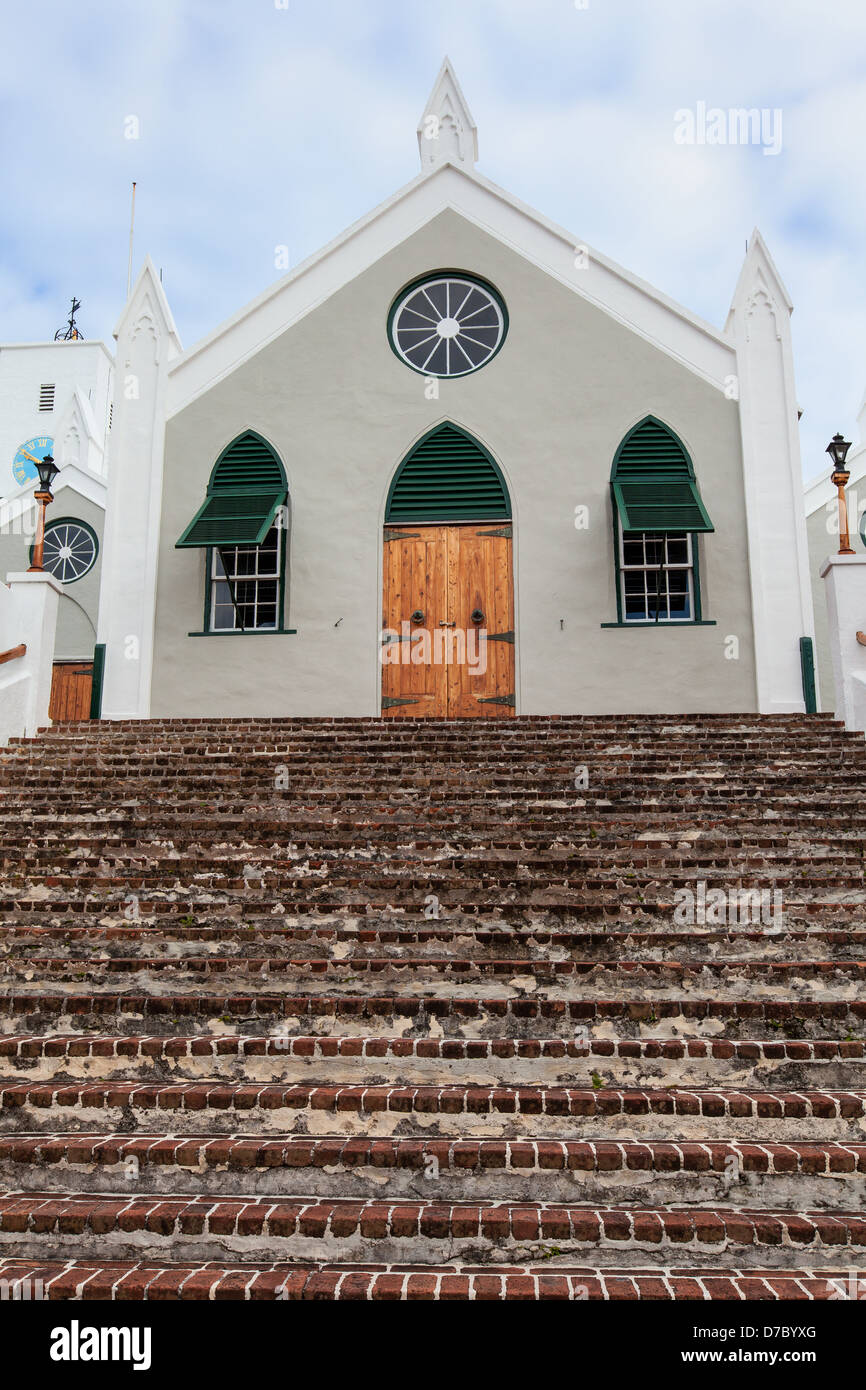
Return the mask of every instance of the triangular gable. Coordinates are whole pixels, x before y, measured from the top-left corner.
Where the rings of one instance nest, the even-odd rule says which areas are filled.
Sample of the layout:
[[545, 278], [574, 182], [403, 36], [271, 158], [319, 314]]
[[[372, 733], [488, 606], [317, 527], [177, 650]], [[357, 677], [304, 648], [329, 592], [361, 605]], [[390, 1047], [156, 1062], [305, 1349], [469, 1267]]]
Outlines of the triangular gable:
[[729, 337], [595, 251], [473, 170], [446, 161], [429, 173], [422, 174], [256, 298], [251, 303], [171, 364], [168, 385], [168, 416], [176, 414], [443, 211], [451, 209], [555, 278], [563, 287], [596, 306], [721, 390], [734, 364], [734, 348]]

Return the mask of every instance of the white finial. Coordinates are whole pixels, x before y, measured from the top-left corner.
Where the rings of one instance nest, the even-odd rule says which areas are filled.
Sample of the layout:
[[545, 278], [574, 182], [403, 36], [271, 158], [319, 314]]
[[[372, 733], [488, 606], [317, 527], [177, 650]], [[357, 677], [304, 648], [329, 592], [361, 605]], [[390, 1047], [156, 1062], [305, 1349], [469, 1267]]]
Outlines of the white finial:
[[418, 127], [418, 139], [421, 158], [422, 171], [428, 172], [447, 161], [474, 166], [478, 157], [477, 128], [450, 63], [446, 56], [434, 85]]

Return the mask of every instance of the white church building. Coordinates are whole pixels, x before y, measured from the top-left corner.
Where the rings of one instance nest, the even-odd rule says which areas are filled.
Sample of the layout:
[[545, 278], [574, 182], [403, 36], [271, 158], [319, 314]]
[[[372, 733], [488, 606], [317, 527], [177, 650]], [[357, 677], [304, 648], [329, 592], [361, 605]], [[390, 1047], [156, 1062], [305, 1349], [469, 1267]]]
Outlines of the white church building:
[[421, 167], [413, 180], [197, 344], [183, 350], [159, 277], [148, 258], [119, 321], [98, 640], [104, 655], [103, 718], [235, 716], [491, 716], [612, 713], [799, 712], [814, 707], [811, 654], [814, 633], [787, 290], [758, 231], [753, 233], [724, 327], [713, 327], [480, 174], [476, 125], [447, 59], [417, 127]]

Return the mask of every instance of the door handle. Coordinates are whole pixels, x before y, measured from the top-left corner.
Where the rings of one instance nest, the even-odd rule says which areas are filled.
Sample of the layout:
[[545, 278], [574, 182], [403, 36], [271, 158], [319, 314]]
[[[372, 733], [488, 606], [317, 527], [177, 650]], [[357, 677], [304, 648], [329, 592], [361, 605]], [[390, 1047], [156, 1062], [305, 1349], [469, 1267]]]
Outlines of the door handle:
[[442, 627], [456, 627], [456, 622], [451, 622], [440, 620], [438, 625]]

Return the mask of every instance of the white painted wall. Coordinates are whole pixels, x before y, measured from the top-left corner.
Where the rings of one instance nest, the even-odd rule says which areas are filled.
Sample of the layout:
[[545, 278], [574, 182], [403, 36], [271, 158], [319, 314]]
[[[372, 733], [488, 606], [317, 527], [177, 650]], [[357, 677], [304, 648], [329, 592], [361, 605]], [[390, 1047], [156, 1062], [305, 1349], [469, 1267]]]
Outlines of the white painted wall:
[[857, 642], [857, 632], [866, 632], [866, 555], [836, 555], [826, 560], [820, 571], [826, 586], [830, 650], [835, 684], [835, 715], [850, 729], [866, 731], [866, 647]]
[[[76, 463], [82, 470], [103, 478], [107, 470], [107, 442], [109, 411], [113, 382], [113, 356], [104, 342], [76, 340], [69, 342], [0, 345], [0, 497], [12, 499], [22, 491], [11, 472], [15, 451], [26, 439], [46, 435], [54, 438], [56, 463]], [[38, 410], [40, 384], [55, 382], [55, 408], [48, 413]]]
[[[816, 665], [821, 709], [831, 711], [835, 708], [835, 692], [825, 591], [826, 585], [821, 574], [825, 560], [837, 552], [839, 543], [837, 490], [830, 481], [831, 459], [826, 455], [826, 468], [806, 486], [804, 495], [815, 623]], [[850, 451], [847, 461], [851, 476], [847, 490], [850, 542], [857, 555], [866, 555], [866, 547], [860, 534], [860, 521], [866, 510], [866, 403], [860, 413], [860, 444]]]
[[0, 652], [8, 651], [22, 643], [26, 645], [26, 653], [0, 666], [0, 744], [6, 744], [11, 737], [34, 737], [38, 729], [51, 723], [48, 715], [51, 687], [53, 658], [60, 586], [47, 573], [8, 573], [5, 583], [0, 583]]
[[759, 232], [752, 235], [726, 327], [735, 341], [748, 527], [748, 550], [754, 620], [759, 712], [771, 714], [804, 711], [799, 639], [804, 636], [815, 639], [805, 520], [802, 503], [802, 479], [790, 320], [792, 305]]
[[117, 365], [113, 419], [114, 466], [110, 475], [104, 539], [103, 574], [98, 623], [98, 640], [107, 648], [102, 708], [104, 718], [146, 717], [150, 711], [153, 639], [165, 429], [166, 387], [169, 365], [180, 351], [180, 344], [158, 275], [148, 257], [117, 326]]

